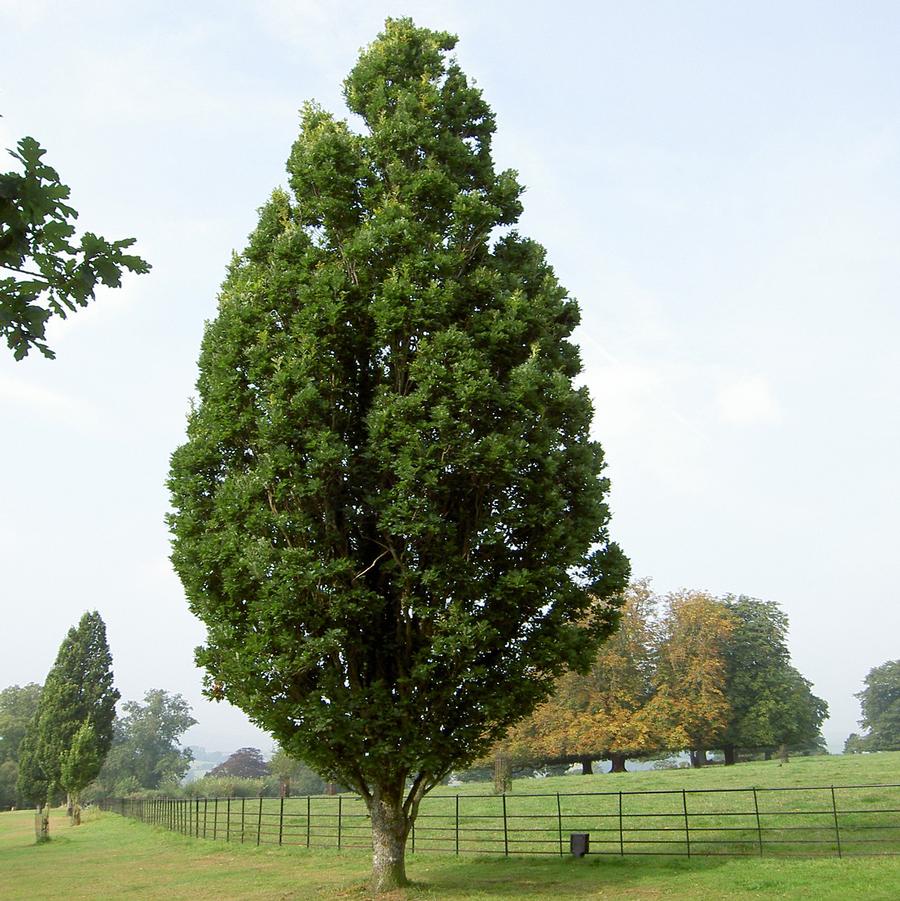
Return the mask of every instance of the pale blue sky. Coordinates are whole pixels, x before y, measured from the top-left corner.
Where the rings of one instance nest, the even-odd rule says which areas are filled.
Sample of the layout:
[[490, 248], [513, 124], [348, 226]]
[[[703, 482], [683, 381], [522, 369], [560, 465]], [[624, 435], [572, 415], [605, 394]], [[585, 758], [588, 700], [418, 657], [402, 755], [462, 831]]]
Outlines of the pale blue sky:
[[578, 334], [612, 482], [613, 534], [660, 592], [688, 586], [778, 600], [790, 616], [794, 661], [832, 708], [825, 735], [837, 750], [859, 717], [854, 695], [869, 668], [900, 655], [898, 508], [900, 277], [900, 6], [893, 3], [670, 3], [372, 2], [117, 2], [0, 0], [0, 148], [29, 133], [41, 141], [72, 192], [84, 226], [116, 238], [133, 234], [155, 269], [50, 330], [57, 361], [35, 356], [20, 364], [0, 352], [2, 641], [0, 686], [42, 679], [66, 630], [86, 608], [99, 608], [108, 626], [118, 685], [126, 699], [158, 686], [187, 695], [200, 721], [187, 740], [222, 750], [267, 742], [236, 710], [203, 702], [191, 650], [203, 637], [168, 563], [165, 480], [169, 453], [181, 441], [203, 323], [215, 313], [216, 292], [232, 249], [242, 248], [259, 206], [282, 177], [302, 102], [311, 98], [341, 112], [340, 81], [388, 15], [412, 15], [418, 23], [459, 33], [458, 57], [497, 113], [496, 164], [517, 169], [528, 187], [521, 229], [544, 244], [561, 280], [580, 301], [585, 321]]

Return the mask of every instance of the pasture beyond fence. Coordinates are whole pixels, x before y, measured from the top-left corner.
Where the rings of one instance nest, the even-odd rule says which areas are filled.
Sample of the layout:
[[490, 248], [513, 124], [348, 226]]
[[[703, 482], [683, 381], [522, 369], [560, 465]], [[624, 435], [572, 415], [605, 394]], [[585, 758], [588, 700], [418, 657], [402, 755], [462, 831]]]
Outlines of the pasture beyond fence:
[[[758, 856], [844, 856], [900, 853], [900, 784], [802, 787], [693, 789], [579, 793], [479, 795], [429, 795], [424, 798], [407, 846], [410, 852], [446, 852], [454, 854], [563, 855], [569, 852], [569, 835], [574, 832], [589, 833], [591, 855]], [[354, 794], [284, 798], [106, 799], [101, 808], [198, 838], [245, 844], [271, 844], [317, 848], [371, 848], [370, 827], [364, 801]]]

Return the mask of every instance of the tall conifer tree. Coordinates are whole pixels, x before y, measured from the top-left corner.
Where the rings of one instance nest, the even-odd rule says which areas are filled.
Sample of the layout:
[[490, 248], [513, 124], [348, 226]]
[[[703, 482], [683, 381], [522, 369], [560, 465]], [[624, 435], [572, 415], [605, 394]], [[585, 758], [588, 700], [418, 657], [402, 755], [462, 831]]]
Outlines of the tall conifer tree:
[[578, 307], [557, 281], [541, 247], [511, 230], [522, 210], [515, 172], [495, 172], [491, 155], [494, 114], [449, 54], [457, 41], [452, 35], [420, 29], [407, 19], [390, 21], [344, 82], [344, 98], [365, 127], [361, 134], [310, 103], [288, 163], [290, 193], [274, 192], [245, 251], [232, 263], [200, 356], [199, 402], [190, 416], [187, 442], [172, 455], [173, 558], [193, 610], [206, 624], [209, 638], [198, 652], [211, 696], [229, 699], [324, 776], [359, 790], [371, 812], [376, 887], [386, 890], [405, 881], [404, 846], [422, 797], [451, 770], [467, 765], [547, 695], [565, 666], [586, 666], [615, 621], [615, 606], [590, 602], [613, 598], [626, 584], [629, 564], [609, 536], [602, 448], [588, 437], [593, 411], [586, 389], [574, 386], [582, 365], [569, 337], [579, 320]]
[[113, 684], [112, 659], [107, 642], [105, 625], [98, 612], [85, 612], [77, 626], [70, 629], [62, 644], [42, 690], [36, 715], [23, 742], [24, 753], [20, 765], [20, 791], [34, 803], [51, 802], [64, 786], [62, 767], [80, 729], [92, 732], [92, 762], [88, 764], [80, 754], [79, 770], [83, 780], [86, 770], [95, 769], [88, 782], [98, 773], [112, 740], [115, 705], [120, 696]]

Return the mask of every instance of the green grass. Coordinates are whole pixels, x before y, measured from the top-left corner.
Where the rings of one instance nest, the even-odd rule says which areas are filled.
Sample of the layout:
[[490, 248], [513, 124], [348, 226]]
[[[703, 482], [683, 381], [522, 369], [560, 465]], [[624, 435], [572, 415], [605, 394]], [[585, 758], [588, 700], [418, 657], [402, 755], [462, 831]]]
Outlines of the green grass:
[[[900, 852], [900, 787], [850, 787], [876, 782], [900, 782], [900, 753], [849, 757], [798, 758], [783, 766], [776, 761], [692, 770], [675, 770], [517, 781], [506, 798], [493, 795], [486, 784], [470, 784], [456, 789], [442, 788], [424, 799], [410, 847], [420, 853], [433, 852], [558, 855], [567, 848], [570, 832], [589, 832], [593, 854], [631, 854], [785, 856], [827, 856]], [[370, 829], [363, 803], [353, 796], [286, 799], [281, 817], [279, 800], [183, 801], [174, 810], [145, 804], [145, 818], [175, 816], [178, 831], [238, 844], [279, 843], [320, 848], [368, 848]]]
[[[61, 814], [53, 817], [51, 843], [35, 846], [31, 812], [0, 813], [0, 897], [6, 899], [95, 898], [177, 899], [366, 899], [370, 857], [366, 851], [317, 849], [203, 841], [109, 814], [88, 813], [83, 827], [70, 828]], [[900, 857], [873, 857], [800, 859], [619, 857], [595, 857], [577, 861], [568, 857], [511, 858], [417, 853], [409, 857], [408, 872], [415, 885], [394, 897], [419, 901], [446, 899], [561, 901], [601, 898], [646, 899], [807, 899], [821, 901], [852, 899], [894, 899], [900, 897]], [[786, 786], [899, 781], [900, 753], [856, 758], [799, 759], [780, 769], [776, 763], [742, 765], [724, 770], [654, 772], [517, 782], [509, 802], [530, 803], [525, 792], [672, 790], [757, 785]], [[464, 785], [460, 794], [472, 804], [494, 804], [494, 798], [476, 799], [484, 785]], [[882, 798], [880, 790], [869, 790], [874, 799]]]

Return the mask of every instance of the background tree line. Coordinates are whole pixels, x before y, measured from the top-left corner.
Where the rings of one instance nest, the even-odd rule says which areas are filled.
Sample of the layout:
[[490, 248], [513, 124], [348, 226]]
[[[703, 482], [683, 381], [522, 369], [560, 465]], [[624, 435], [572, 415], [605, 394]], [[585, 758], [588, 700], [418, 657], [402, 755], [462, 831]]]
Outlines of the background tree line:
[[[629, 586], [619, 629], [600, 649], [587, 675], [568, 673], [558, 681], [554, 697], [518, 726], [497, 749], [517, 775], [530, 775], [537, 767], [558, 774], [577, 762], [589, 773], [593, 760], [610, 759], [614, 771], [624, 771], [626, 760], [689, 749], [694, 765], [705, 763], [707, 750], [722, 750], [727, 765], [743, 754], [766, 754], [783, 745], [794, 753], [824, 750], [820, 729], [828, 706], [810, 691], [809, 682], [792, 666], [786, 644], [787, 618], [777, 604], [742, 596], [715, 598], [703, 592], [681, 591], [661, 597], [654, 594], [647, 579]], [[89, 700], [85, 691], [71, 687], [89, 670], [109, 676], [91, 701], [107, 716], [114, 696], [102, 622], [97, 614], [87, 614], [64, 642], [43, 693], [41, 684], [12, 685], [0, 691], [0, 809], [43, 803], [42, 792], [49, 790], [48, 773], [56, 776], [51, 800], [54, 804], [79, 783], [70, 776], [81, 773], [79, 800], [113, 796], [195, 796], [246, 797], [319, 794], [336, 789], [306, 764], [278, 748], [267, 762], [258, 748], [240, 748], [201, 779], [184, 782], [193, 756], [179, 741], [196, 720], [182, 695], [155, 688], [146, 692], [142, 701], [126, 701], [112, 722], [109, 748], [100, 763], [98, 746], [80, 716]], [[853, 733], [844, 745], [847, 753], [900, 749], [900, 659], [872, 668], [858, 697], [862, 706], [862, 734]], [[490, 760], [457, 777], [490, 778]], [[41, 768], [49, 749], [56, 748], [57, 762]], [[38, 753], [42, 733], [46, 744]]]
[[687, 750], [695, 767], [707, 762], [706, 751], [720, 748], [728, 765], [736, 762], [739, 752], [770, 753], [777, 747], [795, 751], [826, 750], [820, 729], [828, 710], [826, 702], [812, 693], [810, 683], [792, 666], [787, 643], [788, 619], [777, 603], [744, 596], [715, 597], [705, 592], [685, 590], [658, 597], [646, 579], [632, 583], [626, 592], [620, 627], [599, 649], [587, 674], [568, 673], [558, 680], [553, 696], [529, 717], [513, 728], [495, 750], [515, 766], [581, 763], [586, 774], [595, 760], [610, 759], [613, 772], [624, 771], [627, 758], [645, 758]]

